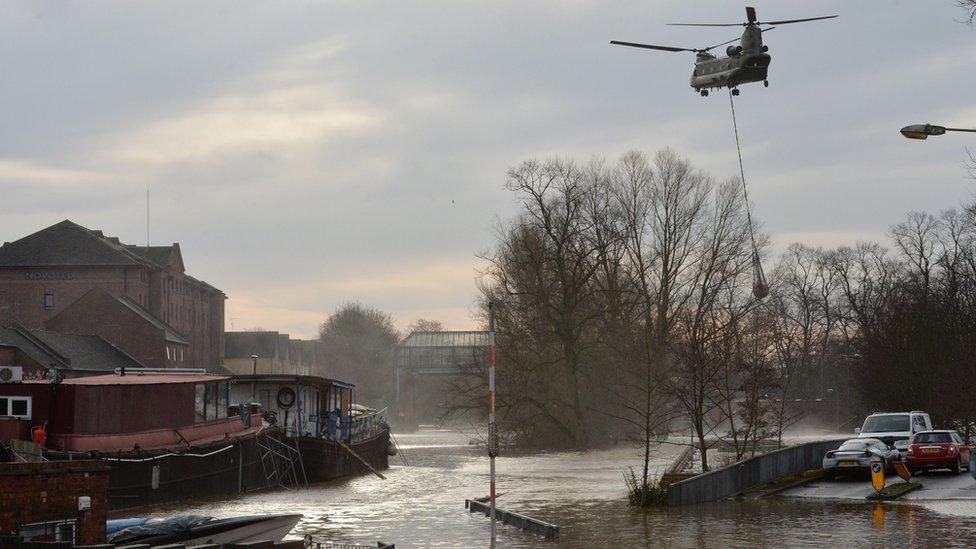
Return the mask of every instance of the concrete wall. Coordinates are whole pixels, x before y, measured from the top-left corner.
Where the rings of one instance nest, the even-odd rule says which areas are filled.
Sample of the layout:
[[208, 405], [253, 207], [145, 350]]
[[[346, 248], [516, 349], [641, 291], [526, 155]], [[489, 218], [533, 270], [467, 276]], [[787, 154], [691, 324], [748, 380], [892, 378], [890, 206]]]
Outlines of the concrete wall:
[[725, 499], [755, 486], [766, 483], [787, 475], [798, 474], [808, 470], [821, 468], [824, 454], [828, 451], [837, 449], [846, 439], [839, 439], [800, 444], [760, 455], [726, 467], [707, 472], [685, 480], [671, 484], [668, 488], [668, 506], [689, 505]]

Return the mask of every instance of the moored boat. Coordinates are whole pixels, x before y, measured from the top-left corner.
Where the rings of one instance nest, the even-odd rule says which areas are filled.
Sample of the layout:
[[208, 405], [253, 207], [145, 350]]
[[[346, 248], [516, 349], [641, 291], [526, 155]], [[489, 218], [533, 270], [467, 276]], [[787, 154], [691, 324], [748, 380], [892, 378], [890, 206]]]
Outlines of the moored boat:
[[67, 379], [60, 382], [36, 381], [0, 384], [0, 399], [22, 402], [25, 413], [0, 419], [0, 442], [32, 440], [43, 447], [43, 458], [50, 460], [96, 459], [110, 464], [109, 507], [115, 509], [177, 501], [191, 498], [235, 495], [252, 490], [279, 487], [282, 481], [270, 477], [267, 448], [281, 445], [281, 431], [267, 426], [248, 407], [228, 415], [228, 376], [206, 375], [202, 370], [159, 370], [120, 371], [116, 374]]
[[[206, 516], [186, 515], [160, 519], [136, 520], [137, 524], [130, 524], [119, 529], [113, 528], [115, 521], [107, 521], [108, 542], [115, 545], [147, 545], [154, 546], [178, 543], [189, 546], [209, 544], [219, 545], [266, 541], [278, 542], [291, 532], [304, 515], [298, 513], [284, 514], [254, 515], [218, 519]], [[134, 519], [121, 519], [130, 522]]]

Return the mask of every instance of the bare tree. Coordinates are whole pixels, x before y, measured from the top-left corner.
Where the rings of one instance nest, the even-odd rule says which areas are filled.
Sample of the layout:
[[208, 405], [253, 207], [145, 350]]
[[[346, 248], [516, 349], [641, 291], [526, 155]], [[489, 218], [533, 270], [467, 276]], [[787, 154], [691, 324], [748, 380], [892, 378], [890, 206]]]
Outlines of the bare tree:
[[347, 303], [340, 307], [320, 325], [319, 336], [327, 362], [330, 376], [355, 383], [359, 400], [373, 406], [382, 407], [392, 404], [393, 373], [392, 366], [392, 352], [399, 339], [399, 335], [389, 314], [374, 308], [358, 303]]
[[441, 321], [419, 318], [406, 327], [405, 335], [408, 335], [414, 332], [437, 332], [445, 330]]
[[963, 21], [968, 24], [972, 25], [976, 17], [976, 0], [957, 0], [957, 5], [967, 11], [967, 18]]
[[674, 366], [661, 377], [691, 423], [696, 437], [703, 470], [708, 470], [706, 437], [713, 434], [716, 425], [709, 422], [709, 414], [716, 406], [716, 382], [722, 373], [722, 360], [728, 360], [729, 345], [725, 339], [731, 332], [729, 328], [748, 312], [752, 300], [750, 272], [752, 256], [750, 229], [746, 220], [745, 205], [735, 180], [717, 187], [712, 195], [705, 216], [697, 222], [703, 235], [686, 273], [690, 295], [676, 317], [677, 336], [670, 346], [676, 356]]

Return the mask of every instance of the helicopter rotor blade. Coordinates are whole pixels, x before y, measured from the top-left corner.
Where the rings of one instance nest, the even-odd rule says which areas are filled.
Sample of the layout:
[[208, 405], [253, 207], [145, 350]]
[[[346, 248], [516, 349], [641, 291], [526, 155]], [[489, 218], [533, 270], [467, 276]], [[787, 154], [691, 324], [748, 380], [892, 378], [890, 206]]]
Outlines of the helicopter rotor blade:
[[712, 49], [725, 45], [741, 40], [741, 37], [737, 37], [732, 39], [725, 42], [704, 48], [701, 50], [706, 52]]
[[753, 26], [770, 25], [787, 24], [820, 20], [836, 18], [839, 15], [832, 15], [830, 16], [824, 16], [798, 19], [769, 21], [764, 22], [756, 21], [752, 16], [748, 22], [740, 23], [717, 24], [683, 23], [672, 23], [666, 25], [670, 26], [685, 26], [708, 27], [718, 27]]
[[838, 17], [838, 15], [833, 15], [829, 16], [825, 16], [809, 18], [798, 19], [788, 20], [783, 20], [763, 22], [756, 22], [753, 24], [760, 25], [772, 25], [787, 24], [820, 20], [829, 19]]
[[682, 23], [671, 23], [667, 26], [686, 26], [709, 27], [724, 27], [747, 26], [749, 23], [741, 23], [719, 24], [704, 24]]
[[770, 28], [760, 29], [762, 33], [764, 33], [772, 30], [778, 27], [768, 27]]
[[674, 52], [685, 52], [683, 51], [696, 52], [700, 50], [691, 48], [682, 48], [666, 46], [662, 46], [638, 43], [618, 41], [614, 40], [609, 43], [613, 45], [617, 45], [640, 48]]

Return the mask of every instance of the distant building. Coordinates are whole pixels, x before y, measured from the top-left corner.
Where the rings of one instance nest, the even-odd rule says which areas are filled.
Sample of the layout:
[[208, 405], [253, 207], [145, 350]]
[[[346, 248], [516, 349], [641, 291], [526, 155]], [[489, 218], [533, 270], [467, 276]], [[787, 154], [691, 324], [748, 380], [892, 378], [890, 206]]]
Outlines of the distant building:
[[254, 331], [250, 332], [226, 332], [225, 337], [225, 348], [224, 367], [235, 374], [254, 374], [255, 362], [251, 355], [257, 355], [256, 364], [256, 374], [270, 374], [325, 375], [318, 341], [291, 339], [288, 334], [283, 334], [276, 331]]
[[[219, 365], [224, 355], [224, 292], [186, 274], [179, 244], [146, 247], [123, 244], [117, 239], [66, 220], [0, 247], [0, 326], [16, 322], [30, 329], [40, 328], [96, 287], [120, 300], [132, 310], [141, 309], [185, 340], [184, 359], [176, 364], [184, 367], [210, 368]], [[93, 333], [74, 324], [71, 330], [80, 333]], [[118, 345], [123, 342], [105, 338]]]
[[29, 330], [22, 326], [15, 324], [0, 330], [0, 366], [19, 366], [24, 368], [25, 375], [31, 378], [39, 378], [45, 376], [51, 368], [58, 370], [64, 378], [113, 372], [117, 368], [139, 368], [145, 366], [98, 335], [86, 335], [39, 330]]
[[452, 396], [450, 392], [450, 378], [481, 374], [486, 366], [488, 333], [484, 331], [418, 331], [412, 333], [401, 341], [394, 350], [395, 400], [395, 413], [400, 420], [413, 423], [437, 421], [442, 417]]

